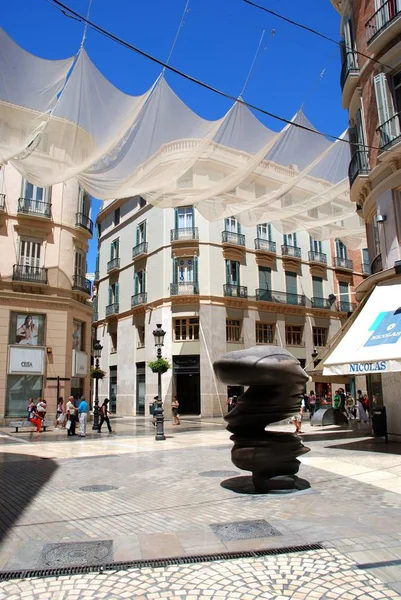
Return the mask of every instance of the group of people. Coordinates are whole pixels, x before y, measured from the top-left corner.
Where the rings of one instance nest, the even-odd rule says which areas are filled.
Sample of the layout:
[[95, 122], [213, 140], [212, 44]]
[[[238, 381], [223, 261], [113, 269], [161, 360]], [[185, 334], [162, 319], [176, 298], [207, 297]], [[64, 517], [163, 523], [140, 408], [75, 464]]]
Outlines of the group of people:
[[[171, 404], [171, 410], [173, 425], [180, 425], [181, 423], [179, 417], [179, 402], [177, 396], [173, 396]], [[155, 427], [157, 423], [157, 409], [159, 405], [159, 397], [155, 395], [152, 410], [152, 423]]]
[[[86, 437], [87, 422], [89, 410], [89, 406], [83, 395], [77, 403], [72, 395], [70, 396], [64, 409], [64, 402], [62, 397], [58, 398], [55, 421], [54, 425], [56, 429], [60, 426], [67, 431], [67, 437], [76, 436], [76, 425], [79, 423], [80, 437]], [[32, 397], [27, 408], [28, 414], [28, 419], [32, 424], [36, 426], [36, 431], [40, 432], [44, 421], [47, 409], [47, 402], [39, 397], [36, 405]], [[109, 417], [109, 400], [107, 397], [99, 408], [99, 415], [100, 419], [98, 427], [98, 433], [101, 433], [103, 423], [106, 422], [109, 433], [112, 433]]]

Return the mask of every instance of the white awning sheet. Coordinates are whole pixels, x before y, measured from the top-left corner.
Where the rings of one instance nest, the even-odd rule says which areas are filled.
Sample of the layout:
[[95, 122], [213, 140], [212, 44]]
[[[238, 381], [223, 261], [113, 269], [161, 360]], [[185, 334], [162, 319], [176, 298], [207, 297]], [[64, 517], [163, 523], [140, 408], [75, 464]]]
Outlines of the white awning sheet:
[[365, 375], [371, 373], [380, 373], [401, 371], [401, 284], [388, 285], [376, 287], [354, 322], [341, 341], [324, 362], [323, 375]]

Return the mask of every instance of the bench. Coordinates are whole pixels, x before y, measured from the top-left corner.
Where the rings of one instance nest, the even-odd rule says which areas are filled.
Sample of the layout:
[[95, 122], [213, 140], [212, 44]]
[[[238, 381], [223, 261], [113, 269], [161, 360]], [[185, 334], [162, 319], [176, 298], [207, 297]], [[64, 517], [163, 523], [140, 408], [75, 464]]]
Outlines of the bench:
[[[11, 421], [9, 424], [10, 426], [15, 428], [15, 433], [18, 433], [20, 428], [21, 429], [25, 428], [29, 429], [36, 428], [34, 424], [29, 421], [25, 420], [26, 421]], [[43, 422], [41, 432], [46, 432], [47, 425]]]

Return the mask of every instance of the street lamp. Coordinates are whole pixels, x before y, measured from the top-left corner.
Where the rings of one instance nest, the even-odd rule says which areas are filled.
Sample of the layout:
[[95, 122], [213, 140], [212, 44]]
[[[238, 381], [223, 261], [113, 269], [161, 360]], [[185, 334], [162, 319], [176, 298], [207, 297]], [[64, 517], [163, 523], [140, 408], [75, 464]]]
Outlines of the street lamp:
[[[99, 426], [99, 406], [98, 383], [99, 379], [97, 376], [95, 379], [95, 397], [93, 417], [93, 421], [92, 430], [97, 430]], [[99, 361], [103, 347], [100, 343], [100, 340], [95, 340], [93, 347], [93, 353], [95, 360], [95, 369], [99, 369]]]
[[[162, 393], [161, 376], [161, 372], [162, 371], [158, 370], [158, 386], [157, 407], [155, 411], [156, 423], [156, 434], [155, 438], [157, 441], [166, 439], [164, 433], [164, 411], [162, 403]], [[162, 328], [162, 324], [156, 324], [156, 328], [153, 332], [155, 343], [157, 350], [157, 359], [162, 358], [162, 353], [161, 349], [164, 345], [164, 339], [166, 332]]]

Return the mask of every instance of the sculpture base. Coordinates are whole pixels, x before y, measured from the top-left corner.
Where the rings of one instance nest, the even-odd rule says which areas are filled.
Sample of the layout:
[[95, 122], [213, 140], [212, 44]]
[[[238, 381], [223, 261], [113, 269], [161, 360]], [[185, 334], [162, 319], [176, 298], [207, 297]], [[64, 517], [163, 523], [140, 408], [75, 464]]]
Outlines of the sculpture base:
[[348, 425], [348, 420], [342, 412], [331, 407], [324, 407], [316, 411], [310, 420], [310, 426], [318, 425], [316, 426], [340, 425]]
[[263, 481], [261, 486], [259, 481], [255, 487], [254, 477], [250, 476], [240, 476], [224, 480], [220, 485], [224, 488], [228, 489], [236, 493], [256, 495], [257, 494], [290, 494], [304, 491], [310, 489], [310, 484], [308, 481], [296, 476], [280, 476], [262, 480]]

